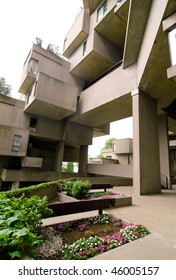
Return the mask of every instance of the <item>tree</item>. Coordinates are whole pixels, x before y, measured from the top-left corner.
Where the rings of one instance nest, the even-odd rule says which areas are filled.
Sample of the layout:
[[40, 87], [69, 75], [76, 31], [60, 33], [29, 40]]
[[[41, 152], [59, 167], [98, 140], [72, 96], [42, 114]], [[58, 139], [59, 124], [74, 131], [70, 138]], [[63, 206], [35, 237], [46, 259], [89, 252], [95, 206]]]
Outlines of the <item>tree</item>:
[[107, 139], [105, 143], [105, 147], [104, 145], [103, 149], [107, 149], [112, 148], [113, 144], [113, 141], [118, 139], [114, 138], [109, 138], [111, 139]]
[[73, 172], [74, 170], [74, 166], [73, 162], [67, 162], [67, 164], [65, 170], [67, 172]]
[[41, 38], [37, 37], [36, 36], [34, 44], [38, 45], [38, 46], [42, 47], [43, 40]]
[[6, 96], [10, 96], [11, 88], [12, 87], [8, 84], [6, 82], [4, 77], [0, 77], [0, 94], [2, 94]]
[[52, 44], [48, 44], [47, 49], [49, 51], [55, 55], [60, 57], [59, 48], [59, 47]]

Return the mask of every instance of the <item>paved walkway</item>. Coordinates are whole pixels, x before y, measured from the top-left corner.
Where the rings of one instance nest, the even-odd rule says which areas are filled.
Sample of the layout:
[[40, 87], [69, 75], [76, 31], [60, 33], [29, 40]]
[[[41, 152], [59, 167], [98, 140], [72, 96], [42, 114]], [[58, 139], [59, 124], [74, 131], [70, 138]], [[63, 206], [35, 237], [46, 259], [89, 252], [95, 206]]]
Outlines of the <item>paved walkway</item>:
[[[176, 190], [162, 190], [161, 194], [142, 196], [138, 196], [133, 193], [133, 187], [115, 187], [114, 190], [126, 195], [132, 196], [132, 201], [133, 205], [119, 208], [112, 208], [105, 211], [125, 221], [141, 224], [147, 227], [151, 234], [141, 239], [139, 239], [123, 246], [109, 251], [91, 259], [102, 260], [176, 260]], [[70, 215], [66, 219], [66, 216], [48, 219], [44, 221], [45, 225], [62, 221], [82, 218], [95, 215], [97, 211], [92, 211], [92, 212]]]

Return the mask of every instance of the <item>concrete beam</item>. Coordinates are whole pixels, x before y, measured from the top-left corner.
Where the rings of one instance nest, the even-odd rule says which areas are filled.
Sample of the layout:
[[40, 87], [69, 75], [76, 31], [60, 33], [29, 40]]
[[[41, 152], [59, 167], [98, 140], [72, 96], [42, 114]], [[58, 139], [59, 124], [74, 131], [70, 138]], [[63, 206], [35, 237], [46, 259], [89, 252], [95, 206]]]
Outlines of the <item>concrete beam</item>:
[[152, 1], [153, 0], [131, 0], [130, 3], [128, 20], [126, 37], [125, 44], [123, 61], [123, 68], [125, 68], [132, 64], [136, 62], [138, 57], [144, 33]]

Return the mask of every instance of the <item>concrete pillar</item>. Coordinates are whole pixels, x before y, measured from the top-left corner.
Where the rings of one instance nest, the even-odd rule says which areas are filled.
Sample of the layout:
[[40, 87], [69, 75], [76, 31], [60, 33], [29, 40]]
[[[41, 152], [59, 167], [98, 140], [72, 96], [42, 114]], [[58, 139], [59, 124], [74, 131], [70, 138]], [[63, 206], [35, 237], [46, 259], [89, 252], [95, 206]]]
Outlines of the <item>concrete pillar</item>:
[[54, 167], [54, 171], [58, 172], [59, 174], [59, 178], [61, 178], [62, 166], [63, 159], [64, 153], [64, 141], [62, 141], [58, 143], [56, 150], [55, 158]]
[[134, 189], [136, 194], [143, 195], [157, 193], [161, 192], [160, 171], [159, 148], [158, 126], [157, 105], [157, 101], [153, 98], [138, 89], [137, 89], [132, 92], [133, 125], [133, 183]]
[[159, 141], [160, 159], [160, 164], [161, 180], [161, 184], [166, 188], [171, 188], [171, 182], [170, 177], [171, 179], [170, 168], [170, 161], [169, 148], [168, 129], [168, 124], [167, 115], [162, 115], [158, 117], [159, 131]]
[[19, 186], [20, 182], [18, 181], [13, 181], [12, 183], [11, 190], [13, 190], [19, 188]]
[[81, 173], [82, 173], [83, 176], [86, 176], [87, 174], [87, 168], [88, 152], [88, 147], [87, 145], [85, 146], [80, 146], [79, 161], [79, 168], [78, 172]]
[[62, 164], [64, 156], [64, 149], [65, 145], [66, 133], [68, 125], [68, 119], [66, 119], [68, 118], [64, 119], [63, 123], [62, 140], [63, 141], [60, 141], [57, 145], [55, 153], [54, 170], [55, 171], [59, 173], [58, 178], [59, 176], [59, 180], [61, 178], [62, 170]]

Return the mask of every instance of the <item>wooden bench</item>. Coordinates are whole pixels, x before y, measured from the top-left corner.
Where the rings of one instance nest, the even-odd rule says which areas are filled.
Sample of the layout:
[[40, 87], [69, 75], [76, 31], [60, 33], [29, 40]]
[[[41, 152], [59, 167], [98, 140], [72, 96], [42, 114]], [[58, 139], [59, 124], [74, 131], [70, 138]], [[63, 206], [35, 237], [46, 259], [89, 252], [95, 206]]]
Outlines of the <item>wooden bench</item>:
[[91, 189], [104, 189], [104, 191], [105, 193], [107, 189], [112, 188], [113, 188], [113, 185], [112, 184], [104, 183], [94, 183], [91, 185]]
[[98, 214], [100, 215], [103, 213], [103, 209], [110, 208], [111, 206], [111, 199], [107, 198], [102, 198], [100, 199], [84, 200], [68, 202], [61, 203], [59, 202], [49, 204], [49, 208], [53, 210], [53, 216], [59, 216], [72, 214], [90, 211], [97, 210], [98, 210]]

